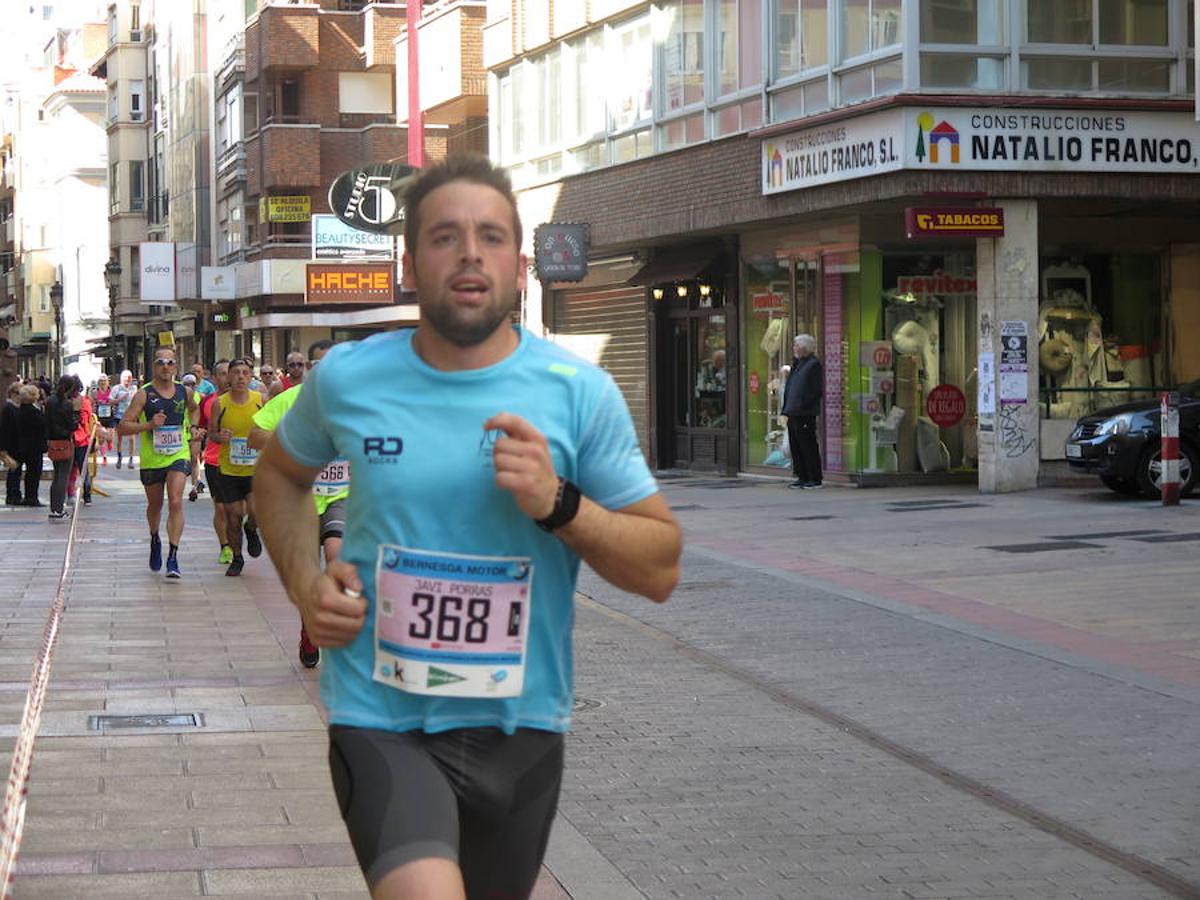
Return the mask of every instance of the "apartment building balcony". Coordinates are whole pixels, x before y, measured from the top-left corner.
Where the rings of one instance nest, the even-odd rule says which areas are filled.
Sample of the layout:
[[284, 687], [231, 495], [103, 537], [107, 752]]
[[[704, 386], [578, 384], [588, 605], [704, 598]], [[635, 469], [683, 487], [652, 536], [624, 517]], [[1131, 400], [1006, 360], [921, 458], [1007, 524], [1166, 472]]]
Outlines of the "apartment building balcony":
[[291, 123], [274, 120], [263, 125], [255, 135], [247, 139], [245, 164], [247, 193], [254, 196], [279, 187], [318, 187], [321, 183], [320, 125], [313, 123]]
[[246, 166], [247, 151], [245, 142], [239, 141], [218, 152], [216, 168], [218, 187], [222, 194], [238, 183], [244, 183], [247, 177]]
[[244, 79], [246, 64], [246, 43], [245, 32], [239, 32], [227, 41], [222, 54], [222, 61], [216, 72], [214, 80], [217, 96], [225, 91], [231, 82]]
[[362, 10], [364, 34], [363, 46], [365, 67], [371, 69], [380, 66], [396, 66], [396, 41], [404, 32], [406, 25], [406, 11], [404, 6], [399, 4], [371, 5]]
[[[452, 2], [427, 11], [419, 26], [421, 64], [420, 85], [420, 104], [427, 123], [451, 125], [487, 115], [487, 72], [483, 64], [485, 9], [477, 4]], [[406, 65], [397, 68], [397, 97], [406, 97], [408, 90], [408, 74]], [[402, 60], [407, 58], [407, 36], [401, 36], [396, 45], [396, 54]], [[401, 108], [399, 117], [401, 122], [407, 121], [407, 108]]]
[[275, 68], [300, 69], [317, 67], [319, 59], [319, 8], [314, 5], [266, 5], [247, 23], [245, 42], [245, 67], [247, 80], [256, 80], [261, 72]]

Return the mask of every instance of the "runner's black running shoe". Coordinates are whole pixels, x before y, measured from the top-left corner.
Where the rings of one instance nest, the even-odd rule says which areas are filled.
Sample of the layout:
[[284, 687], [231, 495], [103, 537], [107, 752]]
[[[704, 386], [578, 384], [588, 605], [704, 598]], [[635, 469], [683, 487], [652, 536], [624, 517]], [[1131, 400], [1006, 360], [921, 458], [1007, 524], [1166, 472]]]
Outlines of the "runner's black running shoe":
[[156, 572], [160, 571], [162, 567], [162, 549], [161, 540], [158, 535], [152, 535], [150, 544], [149, 567], [151, 571]]
[[306, 668], [313, 668], [317, 666], [320, 660], [320, 651], [310, 640], [303, 626], [300, 631], [299, 650], [299, 658], [302, 664]]
[[262, 552], [262, 543], [257, 529], [247, 523], [244, 526], [247, 544], [247, 553], [253, 558], [258, 558]]
[[239, 576], [243, 570], [244, 564], [244, 559], [241, 555], [236, 555], [228, 567], [226, 571], [225, 575], [230, 577]]

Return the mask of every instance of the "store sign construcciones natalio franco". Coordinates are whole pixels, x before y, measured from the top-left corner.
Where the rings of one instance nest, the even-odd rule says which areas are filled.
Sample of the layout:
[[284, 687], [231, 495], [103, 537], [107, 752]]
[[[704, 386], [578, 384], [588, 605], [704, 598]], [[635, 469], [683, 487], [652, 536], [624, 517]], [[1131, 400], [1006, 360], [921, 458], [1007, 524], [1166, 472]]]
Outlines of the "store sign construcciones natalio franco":
[[1190, 114], [1173, 112], [1047, 109], [1025, 110], [978, 107], [948, 108], [909, 107], [885, 110], [765, 139], [762, 145], [762, 193], [771, 194], [903, 169], [945, 171], [1063, 171], [1200, 174], [1200, 135]]

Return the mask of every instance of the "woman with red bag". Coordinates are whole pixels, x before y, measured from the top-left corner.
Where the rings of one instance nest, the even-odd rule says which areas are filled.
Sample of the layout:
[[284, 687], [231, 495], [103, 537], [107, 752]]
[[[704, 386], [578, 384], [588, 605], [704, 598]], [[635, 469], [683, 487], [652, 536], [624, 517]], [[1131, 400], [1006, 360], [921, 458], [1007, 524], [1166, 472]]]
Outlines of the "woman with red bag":
[[54, 392], [48, 399], [46, 405], [46, 435], [48, 443], [47, 453], [53, 464], [54, 475], [51, 486], [49, 519], [62, 519], [68, 517], [64, 507], [67, 494], [67, 489], [74, 460], [74, 434], [79, 425], [82, 402], [82, 385], [74, 375], [63, 375], [59, 379]]
[[73, 464], [67, 490], [67, 497], [74, 497], [78, 479], [82, 473], [83, 479], [83, 501], [86, 506], [91, 504], [91, 491], [92, 483], [91, 474], [88, 468], [88, 455], [95, 418], [93, 403], [84, 391], [84, 385], [78, 376], [73, 376], [81, 400], [79, 422], [73, 434], [74, 448]]

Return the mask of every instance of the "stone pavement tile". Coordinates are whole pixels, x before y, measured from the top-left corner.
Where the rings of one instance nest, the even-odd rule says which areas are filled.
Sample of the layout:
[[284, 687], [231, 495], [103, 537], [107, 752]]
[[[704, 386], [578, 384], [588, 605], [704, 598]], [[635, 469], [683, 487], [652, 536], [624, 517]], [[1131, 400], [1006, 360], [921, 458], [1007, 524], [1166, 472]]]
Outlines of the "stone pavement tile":
[[35, 876], [20, 879], [15, 885], [15, 891], [22, 898], [45, 897], [49, 898], [110, 896], [126, 898], [137, 897], [153, 897], [157, 898], [197, 896], [202, 893], [200, 875], [195, 872], [165, 872], [109, 875]]
[[339, 820], [337, 823], [320, 826], [305, 824], [215, 827], [200, 826], [195, 829], [196, 844], [201, 847], [248, 846], [279, 844], [327, 844], [341, 842], [349, 849], [349, 843], [345, 825]]
[[182, 871], [206, 869], [250, 869], [303, 867], [304, 861], [300, 847], [293, 845], [269, 845], [208, 848], [191, 848], [183, 850], [158, 849], [152, 850], [118, 850], [104, 851], [99, 854], [98, 867], [101, 873], [156, 871]]
[[262, 896], [268, 893], [290, 892], [308, 894], [313, 892], [366, 890], [362, 875], [356, 866], [283, 869], [207, 870], [202, 873], [205, 895], [243, 895]]
[[111, 810], [103, 812], [103, 828], [120, 828], [154, 826], [166, 828], [193, 826], [239, 826], [265, 824], [285, 824], [289, 819], [285, 817], [282, 804], [265, 802], [257, 807], [188, 809], [178, 810], [162, 810], [144, 807], [136, 810]]
[[247, 808], [260, 807], [269, 803], [291, 805], [319, 804], [323, 805], [334, 802], [334, 794], [331, 787], [327, 790], [290, 790], [270, 788], [261, 790], [221, 791], [206, 790], [195, 794], [192, 805], [195, 809], [218, 808]]
[[195, 836], [190, 825], [171, 828], [128, 827], [119, 829], [111, 828], [88, 830], [59, 829], [39, 827], [27, 823], [22, 845], [21, 860], [28, 854], [53, 853], [76, 851], [89, 851], [135, 847], [146, 849], [174, 849], [189, 848], [195, 846]]

